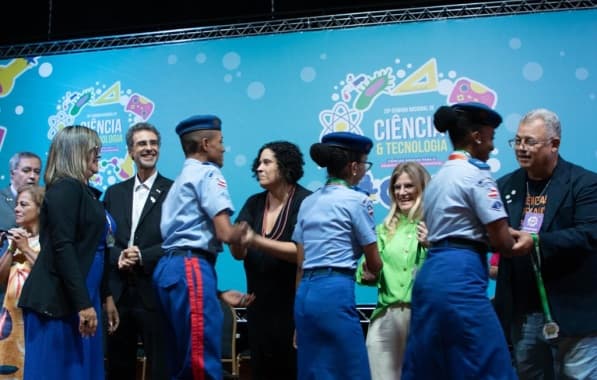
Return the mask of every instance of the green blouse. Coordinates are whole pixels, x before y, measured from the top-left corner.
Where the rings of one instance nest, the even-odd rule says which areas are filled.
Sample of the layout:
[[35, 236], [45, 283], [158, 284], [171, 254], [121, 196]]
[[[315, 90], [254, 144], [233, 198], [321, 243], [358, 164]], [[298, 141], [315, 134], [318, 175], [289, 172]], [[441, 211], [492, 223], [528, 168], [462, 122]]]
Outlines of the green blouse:
[[[398, 303], [410, 303], [412, 289], [414, 282], [414, 275], [417, 258], [417, 244], [416, 233], [417, 221], [409, 221], [406, 216], [400, 214], [398, 225], [394, 234], [390, 239], [388, 235], [388, 231], [382, 223], [376, 227], [378, 248], [383, 263], [383, 267], [378, 280], [377, 284], [370, 284], [378, 286], [378, 295], [376, 308], [372, 314], [371, 319], [375, 318], [389, 306]], [[421, 248], [418, 266], [419, 268], [426, 255], [426, 248]], [[362, 268], [359, 264], [357, 272], [357, 282], [361, 283], [361, 276]]]

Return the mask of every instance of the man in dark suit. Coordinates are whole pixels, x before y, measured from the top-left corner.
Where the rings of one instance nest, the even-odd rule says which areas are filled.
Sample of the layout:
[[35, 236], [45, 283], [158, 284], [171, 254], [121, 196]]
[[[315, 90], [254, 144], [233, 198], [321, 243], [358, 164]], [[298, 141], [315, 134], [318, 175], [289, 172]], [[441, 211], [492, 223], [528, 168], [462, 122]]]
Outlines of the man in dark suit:
[[16, 226], [14, 212], [17, 192], [20, 187], [27, 184], [37, 185], [39, 181], [41, 170], [41, 160], [39, 156], [34, 153], [28, 152], [20, 152], [13, 155], [9, 161], [10, 177], [10, 185], [0, 190], [0, 229], [5, 230]]
[[160, 175], [156, 167], [159, 155], [160, 143], [160, 132], [150, 123], [137, 123], [129, 128], [126, 137], [128, 152], [136, 165], [137, 172], [135, 177], [109, 187], [106, 192], [104, 200], [106, 208], [115, 219], [117, 226], [114, 246], [110, 251], [110, 273], [109, 284], [120, 315], [120, 327], [107, 339], [108, 379], [135, 379], [136, 362], [138, 338], [141, 337], [150, 368], [149, 378], [159, 380], [167, 378], [164, 365], [163, 340], [163, 326], [159, 316], [152, 281], [152, 275], [156, 264], [162, 255], [160, 224], [163, 201], [173, 181]]
[[[536, 250], [529, 255], [500, 259], [495, 302], [498, 314], [512, 342], [514, 358], [520, 379], [597, 379], [597, 174], [566, 161], [559, 156], [561, 129], [557, 114], [545, 109], [530, 111], [521, 121], [515, 139], [509, 140], [521, 168], [497, 180], [499, 189], [508, 212], [511, 227], [528, 231], [534, 236]], [[546, 297], [542, 299], [538, 280], [540, 276], [543, 280]], [[558, 335], [559, 339], [555, 340], [548, 336]]]

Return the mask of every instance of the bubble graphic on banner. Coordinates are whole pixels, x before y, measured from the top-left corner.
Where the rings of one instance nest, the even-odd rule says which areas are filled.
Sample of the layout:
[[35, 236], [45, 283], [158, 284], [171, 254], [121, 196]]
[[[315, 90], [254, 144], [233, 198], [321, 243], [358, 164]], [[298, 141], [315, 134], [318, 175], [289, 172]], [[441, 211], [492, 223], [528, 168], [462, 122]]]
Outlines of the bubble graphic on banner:
[[38, 70], [38, 74], [43, 78], [47, 78], [47, 77], [51, 76], [51, 75], [53, 71], [53, 65], [49, 63], [45, 63], [41, 64]]
[[167, 63], [171, 65], [176, 64], [178, 60], [178, 57], [176, 55], [172, 54], [170, 54], [167, 58]]
[[245, 155], [241, 154], [240, 154], [235, 157], [234, 162], [237, 167], [241, 167], [245, 166], [247, 162], [247, 158]]
[[21, 105], [19, 105], [15, 107], [15, 114], [18, 115], [22, 115], [24, 112], [24, 107]]
[[202, 64], [206, 62], [207, 58], [206, 54], [202, 53], [198, 53], [195, 57], [195, 61], [200, 64]]
[[222, 63], [224, 67], [228, 70], [233, 70], [237, 69], [240, 65], [241, 61], [241, 59], [240, 55], [235, 52], [230, 52], [225, 54], [222, 60]]
[[232, 76], [231, 74], [225, 74], [223, 79], [224, 81], [224, 82], [228, 83], [232, 82], [233, 77]]
[[312, 67], [304, 67], [301, 71], [300, 76], [302, 81], [307, 82], [312, 82], [316, 77], [316, 72], [314, 68]]
[[542, 66], [538, 63], [534, 62], [528, 62], [528, 63], [524, 65], [522, 72], [524, 78], [529, 81], [535, 81], [540, 80], [543, 74], [543, 70]]
[[248, 87], [247, 88], [247, 94], [249, 98], [253, 100], [257, 100], [263, 97], [265, 93], [265, 87], [262, 82], [256, 81], [251, 83], [250, 83]]
[[589, 70], [583, 67], [581, 67], [576, 69], [575, 74], [576, 79], [580, 80], [584, 80], [588, 79], [589, 75]]
[[518, 125], [521, 119], [521, 115], [516, 113], [514, 113], [507, 115], [504, 119], [504, 124], [506, 128], [509, 132], [516, 133], [518, 129]]
[[514, 50], [520, 49], [522, 45], [522, 44], [521, 40], [518, 38], [511, 38], [509, 41], [509, 47]]

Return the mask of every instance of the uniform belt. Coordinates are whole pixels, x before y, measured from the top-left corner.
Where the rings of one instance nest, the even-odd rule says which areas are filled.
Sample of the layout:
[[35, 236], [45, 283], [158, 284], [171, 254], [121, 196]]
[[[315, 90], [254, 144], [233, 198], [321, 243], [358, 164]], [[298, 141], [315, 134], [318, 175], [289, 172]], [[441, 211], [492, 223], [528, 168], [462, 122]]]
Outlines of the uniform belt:
[[200, 257], [205, 259], [213, 265], [215, 264], [216, 260], [216, 256], [215, 254], [205, 250], [197, 248], [175, 248], [168, 251], [167, 254], [173, 256], [188, 256], [188, 255]]
[[333, 267], [318, 267], [303, 269], [303, 277], [330, 274], [338, 274], [348, 276], [353, 278], [355, 274], [355, 270], [350, 268]]
[[489, 252], [489, 248], [486, 244], [476, 241], [464, 238], [445, 238], [433, 243], [432, 241], [431, 246], [433, 248], [442, 248], [440, 247], [449, 248], [454, 248], [471, 250], [480, 254], [484, 255]]

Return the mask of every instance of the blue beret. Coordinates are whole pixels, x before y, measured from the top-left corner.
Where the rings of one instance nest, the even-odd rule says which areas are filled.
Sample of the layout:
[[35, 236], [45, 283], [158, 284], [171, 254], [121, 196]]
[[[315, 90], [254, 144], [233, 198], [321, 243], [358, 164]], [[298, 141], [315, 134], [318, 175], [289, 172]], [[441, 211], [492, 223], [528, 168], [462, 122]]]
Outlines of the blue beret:
[[176, 127], [176, 133], [180, 136], [184, 135], [184, 134], [198, 130], [221, 130], [221, 120], [217, 116], [211, 115], [196, 115], [188, 118], [180, 122]]
[[364, 136], [349, 132], [333, 132], [323, 136], [321, 143], [342, 148], [358, 152], [359, 153], [367, 154], [370, 152], [373, 145], [372, 140], [365, 136]]
[[486, 105], [482, 103], [474, 102], [469, 102], [467, 103], [458, 103], [451, 106], [454, 110], [459, 111], [464, 111], [469, 113], [473, 116], [472, 119], [477, 122], [483, 124], [491, 126], [497, 128], [502, 122], [502, 117], [495, 111]]

